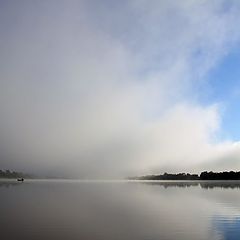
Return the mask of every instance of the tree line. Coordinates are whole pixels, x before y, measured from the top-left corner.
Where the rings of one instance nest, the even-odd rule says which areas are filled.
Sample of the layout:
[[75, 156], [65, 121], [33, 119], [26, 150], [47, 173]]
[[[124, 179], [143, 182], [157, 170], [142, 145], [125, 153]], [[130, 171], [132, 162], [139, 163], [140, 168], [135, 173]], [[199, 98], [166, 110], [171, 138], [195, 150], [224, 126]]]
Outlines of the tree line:
[[211, 172], [213, 171], [209, 172], [205, 171], [200, 174], [200, 179], [203, 180], [240, 180], [240, 172], [229, 171], [228, 173], [227, 171], [221, 172]]
[[240, 180], [240, 172], [228, 171], [230, 172], [214, 172], [210, 171], [210, 172], [205, 171], [200, 174], [201, 175], [196, 174], [182, 173], [173, 174], [165, 173], [161, 175], [149, 175], [137, 177], [131, 177], [128, 179], [133, 180]]

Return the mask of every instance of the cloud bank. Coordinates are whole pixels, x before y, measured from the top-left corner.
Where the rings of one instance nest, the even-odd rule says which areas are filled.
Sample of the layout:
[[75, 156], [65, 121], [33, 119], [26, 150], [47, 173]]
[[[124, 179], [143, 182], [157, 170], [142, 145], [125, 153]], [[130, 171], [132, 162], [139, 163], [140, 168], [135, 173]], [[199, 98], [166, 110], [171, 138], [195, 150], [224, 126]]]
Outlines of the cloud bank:
[[1, 166], [36, 173], [62, 175], [80, 177], [124, 176], [132, 174], [155, 173], [159, 171], [200, 171], [210, 167], [214, 169], [235, 169], [239, 167], [240, 143], [220, 138], [222, 110], [223, 103], [201, 104], [199, 86], [205, 83], [208, 72], [217, 65], [239, 42], [240, 5], [235, 1], [157, 1], [130, 1], [56, 1], [44, 2], [15, 1], [2, 3], [0, 27], [1, 31], [0, 84], [0, 110], [1, 114], [0, 137]]

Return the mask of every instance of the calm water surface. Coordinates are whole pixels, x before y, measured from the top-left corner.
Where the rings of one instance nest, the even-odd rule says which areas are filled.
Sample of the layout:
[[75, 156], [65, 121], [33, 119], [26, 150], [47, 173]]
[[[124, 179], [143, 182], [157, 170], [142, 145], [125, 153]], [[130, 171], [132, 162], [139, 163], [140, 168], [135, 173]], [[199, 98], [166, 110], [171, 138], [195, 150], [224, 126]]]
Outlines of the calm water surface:
[[23, 183], [0, 181], [0, 231], [1, 239], [45, 239], [58, 240], [65, 239], [70, 240], [75, 239], [90, 240], [107, 239], [116, 240], [134, 240], [166, 240], [240, 240], [240, 182], [111, 182], [52, 181], [27, 181]]

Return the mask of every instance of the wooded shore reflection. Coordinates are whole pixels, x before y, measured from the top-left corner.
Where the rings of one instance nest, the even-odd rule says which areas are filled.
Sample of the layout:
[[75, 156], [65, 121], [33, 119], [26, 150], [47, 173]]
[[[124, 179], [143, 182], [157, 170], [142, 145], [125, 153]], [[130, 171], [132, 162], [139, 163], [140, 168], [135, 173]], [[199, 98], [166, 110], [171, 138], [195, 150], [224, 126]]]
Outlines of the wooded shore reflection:
[[186, 182], [174, 181], [169, 182], [165, 181], [157, 181], [159, 182], [153, 181], [139, 181], [143, 184], [147, 184], [152, 185], [161, 186], [165, 188], [173, 187], [180, 188], [196, 187], [200, 187], [204, 189], [223, 188], [230, 188], [234, 189], [236, 188], [240, 188], [240, 181], [213, 181], [205, 182], [207, 181], [199, 182], [194, 181], [190, 182]]

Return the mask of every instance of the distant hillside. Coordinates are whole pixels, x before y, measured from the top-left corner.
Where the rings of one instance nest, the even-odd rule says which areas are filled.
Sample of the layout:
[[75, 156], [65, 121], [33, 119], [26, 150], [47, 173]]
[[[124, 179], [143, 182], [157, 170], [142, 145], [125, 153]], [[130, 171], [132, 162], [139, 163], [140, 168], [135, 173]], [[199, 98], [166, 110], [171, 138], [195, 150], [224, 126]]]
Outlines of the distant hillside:
[[18, 178], [29, 178], [33, 177], [31, 175], [19, 172], [18, 172], [7, 170], [3, 171], [5, 170], [0, 170], [0, 178], [7, 178], [11, 179]]

